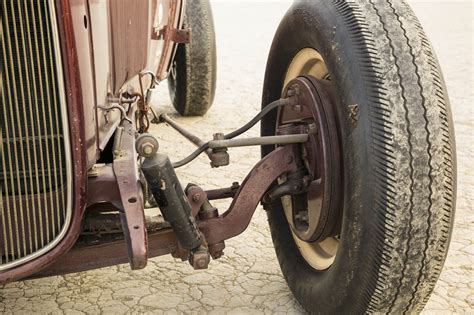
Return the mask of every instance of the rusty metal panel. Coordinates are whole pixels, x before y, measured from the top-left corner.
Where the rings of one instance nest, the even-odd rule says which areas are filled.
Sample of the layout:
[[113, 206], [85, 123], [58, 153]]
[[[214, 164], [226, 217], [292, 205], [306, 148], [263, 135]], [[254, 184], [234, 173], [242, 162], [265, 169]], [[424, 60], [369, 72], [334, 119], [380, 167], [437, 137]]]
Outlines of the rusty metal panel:
[[146, 67], [148, 54], [148, 47], [151, 31], [149, 26], [150, 16], [150, 5], [149, 1], [139, 0], [124, 0], [120, 1], [109, 1], [111, 32], [111, 44], [113, 55], [113, 79], [112, 87], [115, 94], [127, 81], [135, 76]]

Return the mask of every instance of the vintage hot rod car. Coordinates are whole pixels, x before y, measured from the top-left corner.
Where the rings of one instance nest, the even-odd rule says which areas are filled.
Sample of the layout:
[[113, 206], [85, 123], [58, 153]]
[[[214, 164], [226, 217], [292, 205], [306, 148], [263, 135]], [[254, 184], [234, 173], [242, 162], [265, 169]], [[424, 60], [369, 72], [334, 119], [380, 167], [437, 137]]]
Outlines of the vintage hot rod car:
[[[453, 127], [447, 93], [434, 51], [410, 7], [402, 0], [297, 0], [289, 9], [278, 28], [268, 57], [261, 111], [245, 125], [228, 134], [216, 133], [213, 139], [204, 142], [150, 104], [155, 87], [167, 78], [173, 106], [183, 115], [203, 115], [213, 102], [216, 77], [216, 48], [210, 1], [206, 0], [6, 0], [1, 1], [1, 60], [0, 283], [74, 272], [129, 262], [132, 269], [145, 268], [148, 257], [169, 254], [187, 261], [196, 269], [207, 269], [210, 259], [222, 257], [226, 240], [244, 232], [259, 202], [266, 209], [276, 253], [288, 285], [304, 309], [314, 313], [419, 312], [427, 302], [442, 268], [447, 253], [453, 222], [456, 194], [456, 165]], [[241, 184], [206, 191], [195, 182], [182, 187], [174, 170], [207, 153], [213, 168], [229, 164], [228, 147], [259, 145], [263, 156]], [[159, 150], [160, 135], [149, 134], [150, 123], [167, 123], [199, 147], [183, 160], [175, 161]], [[261, 137], [237, 137], [261, 122]], [[233, 199], [226, 211], [217, 210], [212, 204], [215, 199]]]

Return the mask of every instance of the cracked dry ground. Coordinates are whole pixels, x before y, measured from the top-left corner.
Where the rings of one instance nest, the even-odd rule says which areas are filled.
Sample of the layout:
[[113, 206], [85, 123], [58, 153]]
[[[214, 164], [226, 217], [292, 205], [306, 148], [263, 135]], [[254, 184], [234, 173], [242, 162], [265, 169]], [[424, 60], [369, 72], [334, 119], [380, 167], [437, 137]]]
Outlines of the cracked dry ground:
[[[174, 313], [179, 312], [206, 313], [299, 313], [303, 312], [288, 290], [277, 263], [271, 241], [264, 211], [259, 207], [248, 229], [243, 235], [226, 242], [225, 257], [211, 263], [208, 271], [195, 271], [186, 263], [174, 260], [169, 256], [152, 259], [144, 270], [132, 272], [127, 265], [57, 277], [13, 283], [3, 287], [0, 292], [0, 313], [52, 313], [56, 314], [95, 313], [117, 314], [128, 313]], [[469, 164], [474, 153], [472, 132], [473, 122], [472, 39], [472, 4], [458, 2], [452, 4], [438, 3], [414, 3], [414, 7], [434, 45], [443, 68], [451, 99], [456, 127], [458, 155], [458, 199], [455, 226], [448, 258], [440, 279], [430, 300], [425, 309], [425, 313], [474, 313], [474, 276], [472, 270], [474, 263], [473, 227], [474, 177]], [[258, 111], [266, 57], [273, 34], [288, 4], [283, 3], [251, 4], [219, 3], [214, 6], [218, 39], [219, 57], [218, 87], [215, 105], [204, 118], [175, 118], [201, 137], [208, 137], [217, 131], [229, 131], [243, 124]], [[194, 182], [210, 188], [228, 185], [234, 180], [242, 180], [260, 156], [257, 148], [231, 149], [231, 166], [211, 171], [205, 157], [178, 171], [183, 183]], [[167, 126], [153, 126], [153, 132], [160, 137], [161, 150], [177, 159], [194, 149]], [[165, 87], [162, 87], [156, 98], [156, 104], [165, 104], [164, 110], [172, 112]], [[216, 204], [221, 210], [227, 208], [227, 202]], [[258, 135], [258, 128], [253, 128], [250, 135]]]

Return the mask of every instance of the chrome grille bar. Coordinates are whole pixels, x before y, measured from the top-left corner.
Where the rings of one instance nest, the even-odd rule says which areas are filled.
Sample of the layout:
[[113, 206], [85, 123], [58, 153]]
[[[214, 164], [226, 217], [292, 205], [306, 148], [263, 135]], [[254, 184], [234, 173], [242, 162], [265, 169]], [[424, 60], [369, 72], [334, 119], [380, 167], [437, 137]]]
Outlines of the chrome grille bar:
[[0, 272], [22, 264], [43, 254], [51, 249], [64, 237], [70, 224], [72, 213], [72, 172], [67, 113], [56, 17], [53, 0], [0, 0], [2, 13], [1, 28], [1, 103], [0, 124], [1, 128], [0, 177], [0, 226], [2, 230], [0, 234]]

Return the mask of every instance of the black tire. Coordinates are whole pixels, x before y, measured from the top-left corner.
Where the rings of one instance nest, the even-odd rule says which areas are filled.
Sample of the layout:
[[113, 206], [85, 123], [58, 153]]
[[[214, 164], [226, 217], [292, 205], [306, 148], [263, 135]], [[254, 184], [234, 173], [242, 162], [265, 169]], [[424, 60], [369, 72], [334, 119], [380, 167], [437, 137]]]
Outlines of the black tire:
[[214, 99], [216, 84], [216, 47], [214, 27], [211, 6], [209, 0], [193, 0], [186, 3], [184, 23], [184, 28], [192, 28], [191, 42], [187, 44], [179, 44], [176, 53], [171, 72], [168, 78], [168, 83], [169, 91], [173, 106], [181, 115], [188, 116], [200, 116], [205, 114], [211, 106]]
[[[413, 12], [405, 2], [392, 0], [382, 1], [371, 0], [345, 1], [314, 0], [297, 2], [289, 10], [277, 30], [268, 59], [262, 102], [263, 106], [281, 97], [283, 82], [289, 64], [299, 50], [310, 47], [320, 52], [325, 61], [339, 98], [336, 110], [343, 156], [343, 218], [338, 250], [333, 264], [327, 270], [319, 271], [309, 267], [296, 245], [279, 201], [267, 212], [276, 253], [284, 276], [295, 297], [308, 312], [326, 314], [362, 313], [366, 312], [399, 313], [420, 312], [427, 302], [441, 271], [448, 249], [455, 211], [456, 170], [454, 132], [447, 93], [437, 60], [430, 44]], [[262, 135], [275, 134], [275, 115], [266, 118], [262, 123]], [[273, 148], [264, 147], [261, 154], [267, 155]], [[350, 111], [357, 104], [358, 112]]]

